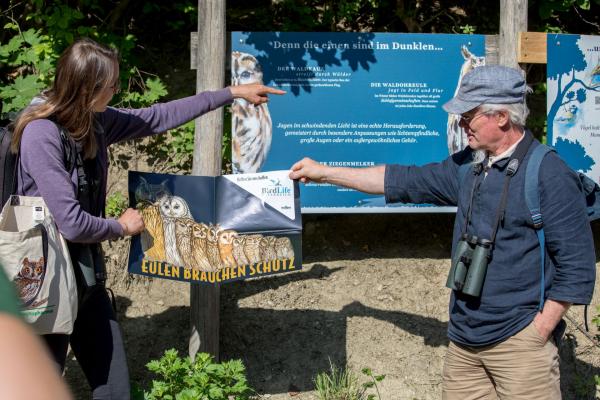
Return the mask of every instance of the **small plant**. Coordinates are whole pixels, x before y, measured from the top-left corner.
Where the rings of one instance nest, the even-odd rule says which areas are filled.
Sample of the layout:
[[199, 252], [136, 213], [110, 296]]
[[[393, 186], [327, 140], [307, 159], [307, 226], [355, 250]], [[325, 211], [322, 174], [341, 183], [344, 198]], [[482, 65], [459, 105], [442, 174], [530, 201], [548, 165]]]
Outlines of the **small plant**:
[[[362, 373], [369, 378], [369, 382], [359, 383], [359, 378], [349, 367], [339, 368], [330, 361], [330, 372], [323, 372], [318, 374], [314, 379], [315, 387], [319, 400], [368, 400], [381, 399], [377, 383], [382, 381], [386, 375], [374, 375], [370, 368], [363, 368]], [[371, 394], [367, 394], [367, 391], [374, 387], [378, 395]]]
[[476, 31], [476, 26], [471, 26], [473, 25], [465, 24], [467, 25], [463, 25], [459, 26], [459, 29], [460, 33], [467, 34], [474, 34]]
[[127, 200], [121, 192], [115, 192], [108, 196], [106, 203], [105, 214], [109, 217], [119, 217], [124, 213], [128, 206]]
[[[384, 378], [385, 380], [385, 375], [374, 375], [371, 368], [366, 367], [362, 369], [362, 373], [370, 379], [369, 381], [362, 384], [362, 386], [366, 389], [374, 387], [376, 391], [377, 395], [377, 399], [381, 399], [380, 392], [376, 382], [382, 382]], [[371, 400], [375, 399], [375, 395], [371, 394], [367, 396], [367, 400]]]
[[241, 360], [232, 360], [220, 363], [213, 362], [212, 356], [206, 353], [198, 353], [193, 361], [188, 357], [182, 359], [174, 348], [166, 351], [160, 359], [151, 361], [146, 365], [149, 371], [153, 372], [159, 376], [159, 380], [153, 380], [150, 392], [144, 391], [141, 398], [141, 390], [137, 389], [135, 398], [147, 400], [194, 400], [198, 399], [213, 400], [248, 400], [253, 391], [248, 385], [245, 368]]

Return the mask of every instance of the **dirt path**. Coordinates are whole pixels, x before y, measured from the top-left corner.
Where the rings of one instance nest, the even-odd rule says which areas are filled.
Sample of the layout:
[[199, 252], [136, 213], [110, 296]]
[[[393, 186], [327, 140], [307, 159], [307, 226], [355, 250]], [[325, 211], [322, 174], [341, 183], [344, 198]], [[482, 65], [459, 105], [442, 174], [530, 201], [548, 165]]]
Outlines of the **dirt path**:
[[[447, 343], [446, 333], [448, 317], [447, 306], [449, 291], [444, 287], [449, 260], [453, 215], [430, 214], [426, 215], [383, 215], [305, 216], [303, 243], [304, 269], [299, 272], [251, 281], [228, 284], [221, 288], [221, 359], [242, 358], [247, 368], [251, 385], [267, 398], [275, 400], [292, 399], [314, 399], [312, 379], [317, 373], [329, 369], [329, 360], [339, 365], [350, 364], [357, 372], [363, 367], [371, 367], [377, 374], [387, 374], [381, 386], [382, 399], [439, 399], [441, 395], [441, 371]], [[165, 349], [174, 347], [186, 354], [189, 325], [189, 289], [187, 284], [165, 281], [155, 281], [147, 286], [140, 282], [127, 289], [122, 285], [115, 285], [133, 381], [147, 387], [152, 378], [144, 367], [145, 362], [160, 356]], [[569, 322], [568, 336], [561, 349], [563, 398], [582, 399], [597, 397], [592, 376], [600, 373], [600, 351]], [[76, 362], [70, 360], [66, 376], [80, 399], [90, 398], [89, 392]], [[113, 243], [112, 262], [122, 263], [125, 242]], [[578, 323], [583, 324], [582, 306], [569, 312]], [[600, 304], [600, 294], [596, 293], [590, 312], [590, 325], [595, 305]], [[598, 226], [594, 226], [596, 239], [600, 237]]]

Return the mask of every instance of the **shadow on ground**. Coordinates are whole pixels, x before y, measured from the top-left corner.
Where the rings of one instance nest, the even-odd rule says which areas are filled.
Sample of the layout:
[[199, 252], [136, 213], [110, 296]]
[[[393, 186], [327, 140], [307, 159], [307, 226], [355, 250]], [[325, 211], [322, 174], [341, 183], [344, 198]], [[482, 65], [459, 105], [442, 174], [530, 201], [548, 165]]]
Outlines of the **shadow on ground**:
[[[344, 268], [328, 267], [322, 263], [332, 260], [360, 260], [370, 258], [431, 258], [444, 259], [449, 257], [453, 220], [453, 214], [380, 215], [333, 215], [305, 216], [303, 247], [304, 263], [313, 263], [312, 267], [302, 272], [243, 282], [236, 282], [223, 286], [221, 292], [221, 359], [241, 358], [247, 367], [250, 384], [261, 393], [285, 393], [291, 390], [309, 391], [314, 387], [312, 380], [316, 374], [329, 369], [329, 360], [341, 366], [347, 363], [348, 319], [355, 317], [366, 317], [394, 324], [397, 328], [423, 338], [425, 346], [438, 347], [447, 345], [447, 324], [437, 319], [409, 313], [399, 310], [383, 310], [366, 306], [356, 301], [348, 303], [339, 311], [312, 309], [239, 308], [239, 300], [299, 282], [325, 279], [344, 272]], [[125, 336], [132, 380], [147, 389], [153, 377], [145, 368], [147, 361], [161, 357], [165, 349], [174, 348], [187, 355], [187, 343], [189, 332], [189, 306], [172, 307], [161, 313], [145, 317], [125, 318], [125, 311], [132, 303], [128, 297], [118, 296], [119, 316]], [[576, 354], [577, 343], [574, 336], [568, 336], [560, 348], [563, 398], [595, 399], [594, 375], [600, 375], [599, 368], [580, 360]], [[67, 378], [78, 398], [90, 398], [84, 379], [75, 361], [69, 360]], [[594, 224], [595, 243], [598, 244], [600, 224]]]

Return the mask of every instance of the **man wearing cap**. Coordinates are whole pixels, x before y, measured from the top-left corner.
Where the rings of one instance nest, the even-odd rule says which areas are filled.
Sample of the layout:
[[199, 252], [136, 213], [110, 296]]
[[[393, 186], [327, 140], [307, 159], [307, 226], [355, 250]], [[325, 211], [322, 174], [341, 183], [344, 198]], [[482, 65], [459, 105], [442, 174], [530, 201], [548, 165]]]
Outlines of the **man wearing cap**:
[[[444, 105], [446, 112], [461, 115], [460, 125], [468, 136], [468, 147], [440, 162], [420, 166], [385, 165], [366, 168], [348, 168], [328, 167], [306, 158], [293, 165], [290, 178], [338, 185], [373, 194], [384, 194], [386, 202], [423, 203], [457, 207], [453, 238], [453, 255], [463, 234], [493, 241], [484, 282], [479, 296], [466, 294], [459, 290], [452, 290], [449, 306], [448, 336], [450, 340], [443, 371], [443, 399], [561, 399], [557, 344], [564, 328], [562, 317], [571, 304], [590, 304], [595, 280], [595, 257], [592, 234], [578, 177], [555, 153], [546, 154], [540, 167], [539, 188], [545, 235], [544, 294], [541, 300], [541, 250], [524, 197], [525, 171], [532, 149], [540, 144], [524, 126], [528, 111], [525, 103], [526, 85], [521, 71], [503, 66], [481, 66], [466, 74], [456, 96]], [[470, 163], [468, 173], [460, 175], [459, 166]]]

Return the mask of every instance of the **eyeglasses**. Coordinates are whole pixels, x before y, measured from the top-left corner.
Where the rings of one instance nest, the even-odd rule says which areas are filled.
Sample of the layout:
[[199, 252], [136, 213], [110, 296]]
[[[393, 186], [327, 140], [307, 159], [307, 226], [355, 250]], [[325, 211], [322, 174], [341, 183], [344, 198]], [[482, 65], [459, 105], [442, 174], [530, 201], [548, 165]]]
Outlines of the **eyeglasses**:
[[488, 115], [484, 112], [475, 113], [475, 114], [471, 116], [464, 115], [460, 115], [460, 123], [465, 123], [463, 124], [469, 125], [476, 119], [480, 116], [483, 115]]

